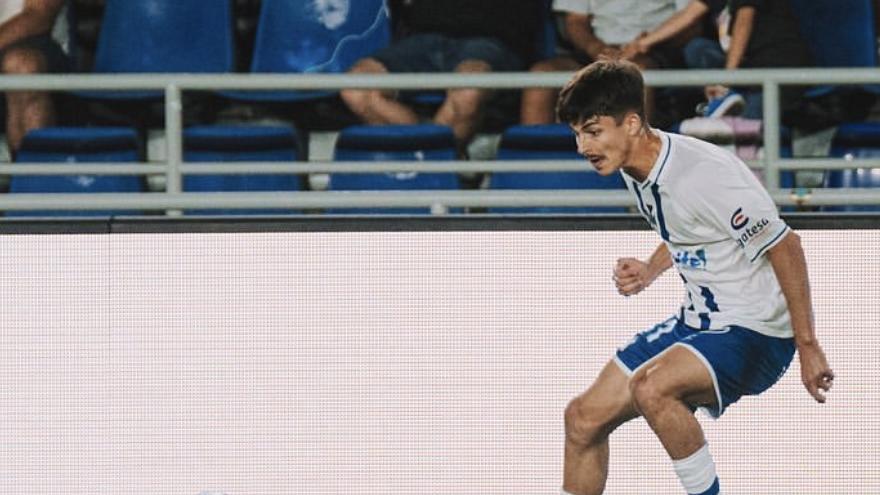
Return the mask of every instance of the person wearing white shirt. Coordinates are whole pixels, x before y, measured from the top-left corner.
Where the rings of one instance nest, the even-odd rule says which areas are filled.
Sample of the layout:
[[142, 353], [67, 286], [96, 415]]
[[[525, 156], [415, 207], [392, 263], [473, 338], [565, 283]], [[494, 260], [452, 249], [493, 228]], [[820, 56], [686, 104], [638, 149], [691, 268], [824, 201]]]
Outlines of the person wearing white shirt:
[[[632, 42], [646, 33], [655, 29], [688, 5], [689, 0], [554, 0], [552, 7], [555, 12], [561, 15], [563, 37], [571, 47], [572, 51], [534, 64], [530, 70], [534, 72], [573, 71], [592, 61], [604, 56], [615, 57], [621, 56], [634, 62], [643, 69], [684, 67], [683, 42], [693, 36], [697, 31], [685, 31], [645, 51], [636, 51]], [[550, 88], [528, 88], [523, 91], [521, 103], [520, 120], [523, 125], [547, 124], [554, 121], [553, 107], [558, 90]], [[648, 104], [653, 101], [649, 95]]]
[[[59, 21], [66, 0], [1, 0], [0, 5], [0, 66], [2, 74], [21, 75], [62, 71], [68, 69], [69, 61], [58, 40], [67, 36], [62, 29], [67, 24]], [[16, 91], [6, 93], [6, 132], [9, 145], [12, 151], [17, 150], [25, 134], [32, 129], [53, 125], [54, 111], [50, 95], [41, 91]]]
[[688, 495], [716, 495], [721, 493], [713, 459], [694, 411], [701, 408], [717, 418], [743, 395], [758, 395], [770, 387], [785, 373], [797, 349], [804, 386], [817, 402], [824, 402], [834, 376], [815, 334], [806, 262], [799, 238], [779, 217], [773, 201], [746, 165], [730, 152], [693, 138], [666, 133], [648, 127], [644, 114], [644, 83], [638, 66], [623, 60], [601, 60], [581, 69], [560, 93], [557, 109], [559, 120], [572, 126], [579, 151], [602, 176], [621, 172], [639, 210], [663, 241], [647, 261], [625, 257], [618, 259], [612, 273], [619, 294], [631, 297], [646, 288], [662, 273], [674, 265], [684, 283], [685, 300], [672, 317], [641, 333], [619, 349], [588, 390], [570, 402], [565, 411], [566, 436], [563, 493], [578, 495], [597, 495], [603, 492], [609, 463], [608, 437], [616, 427], [638, 416], [644, 417], [672, 459], [673, 467]]

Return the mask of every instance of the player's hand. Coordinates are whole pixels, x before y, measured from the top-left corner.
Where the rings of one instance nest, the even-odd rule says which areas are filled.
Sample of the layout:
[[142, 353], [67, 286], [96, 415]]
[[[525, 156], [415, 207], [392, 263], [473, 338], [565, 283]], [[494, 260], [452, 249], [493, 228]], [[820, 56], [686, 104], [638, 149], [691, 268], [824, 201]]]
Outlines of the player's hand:
[[618, 291], [621, 295], [628, 296], [633, 295], [638, 293], [648, 286], [653, 280], [649, 273], [648, 266], [646, 262], [633, 258], [619, 258], [613, 270], [613, 279]]
[[824, 352], [817, 342], [816, 344], [798, 345], [798, 353], [800, 358], [802, 382], [812, 397], [819, 403], [825, 403], [826, 399], [825, 393], [829, 391], [833, 384], [834, 374], [827, 362]]

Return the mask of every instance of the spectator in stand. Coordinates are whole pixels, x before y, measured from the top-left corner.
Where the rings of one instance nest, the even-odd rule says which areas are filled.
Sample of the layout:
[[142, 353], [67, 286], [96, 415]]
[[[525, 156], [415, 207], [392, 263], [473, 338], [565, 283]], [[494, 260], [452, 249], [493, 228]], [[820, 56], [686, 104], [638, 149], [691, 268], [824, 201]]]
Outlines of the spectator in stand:
[[[3, 74], [16, 75], [62, 72], [70, 69], [70, 61], [57, 40], [66, 35], [59, 30], [53, 31], [66, 0], [1, 0], [0, 5], [0, 66]], [[50, 93], [41, 91], [11, 91], [6, 94], [6, 132], [10, 150], [14, 153], [18, 148], [25, 134], [32, 129], [48, 126], [54, 124], [55, 114]]]
[[[409, 0], [405, 2], [407, 34], [373, 56], [359, 61], [352, 69], [351, 73], [445, 72], [474, 73], [524, 70], [533, 57], [540, 19], [541, 0]], [[413, 109], [398, 99], [395, 91], [348, 89], [341, 92], [342, 99], [357, 116], [369, 124], [416, 124], [420, 118]], [[447, 91], [445, 100], [433, 117], [434, 123], [450, 126], [461, 145], [467, 144], [477, 130], [482, 113], [482, 107], [491, 92], [481, 89], [454, 89]]]
[[[724, 68], [731, 70], [739, 68], [802, 67], [811, 65], [810, 55], [800, 33], [798, 23], [788, 0], [692, 0], [688, 6], [655, 29], [631, 43], [628, 50], [638, 53], [650, 52], [654, 47], [690, 28], [706, 16], [717, 20], [718, 36], [711, 39], [695, 38], [685, 48], [685, 56], [688, 67], [700, 69]], [[708, 117], [718, 117], [741, 112], [744, 117], [758, 119], [762, 118], [762, 99], [759, 90], [747, 90], [744, 96], [721, 85], [710, 85], [705, 88], [706, 104], [700, 113]], [[780, 96], [782, 114], [796, 109], [800, 104], [803, 88], [783, 87]]]
[[[637, 37], [657, 27], [687, 5], [688, 0], [554, 0], [553, 9], [563, 15], [563, 37], [573, 50], [568, 54], [539, 62], [530, 69], [534, 72], [573, 71], [601, 57], [629, 59], [643, 69], [684, 67], [682, 48], [683, 41], [696, 34], [682, 31], [675, 37], [671, 36], [649, 50], [640, 52], [624, 49]], [[546, 124], [554, 121], [557, 90], [544, 88], [527, 88], [523, 93], [520, 116], [522, 124]], [[653, 100], [649, 92], [646, 110], [650, 118], [652, 112]]]

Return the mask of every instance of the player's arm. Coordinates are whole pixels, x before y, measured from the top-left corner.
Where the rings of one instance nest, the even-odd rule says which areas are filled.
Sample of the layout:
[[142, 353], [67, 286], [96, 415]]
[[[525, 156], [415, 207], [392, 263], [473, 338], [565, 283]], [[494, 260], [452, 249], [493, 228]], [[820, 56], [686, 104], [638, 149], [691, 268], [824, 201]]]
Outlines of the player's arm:
[[0, 25], [0, 49], [20, 40], [30, 37], [51, 32], [56, 17], [64, 5], [64, 0], [25, 0], [23, 8], [21, 12]]
[[786, 299], [800, 360], [802, 380], [809, 393], [820, 403], [825, 403], [825, 396], [823, 392], [827, 392], [831, 387], [834, 375], [828, 364], [824, 353], [815, 335], [813, 314], [806, 262], [799, 236], [790, 230], [787, 235], [768, 251], [767, 255]]
[[652, 283], [655, 279], [672, 266], [671, 256], [665, 243], [661, 243], [650, 257], [648, 261], [644, 261], [633, 258], [619, 258], [615, 267], [613, 278], [620, 294], [626, 296], [637, 294]]

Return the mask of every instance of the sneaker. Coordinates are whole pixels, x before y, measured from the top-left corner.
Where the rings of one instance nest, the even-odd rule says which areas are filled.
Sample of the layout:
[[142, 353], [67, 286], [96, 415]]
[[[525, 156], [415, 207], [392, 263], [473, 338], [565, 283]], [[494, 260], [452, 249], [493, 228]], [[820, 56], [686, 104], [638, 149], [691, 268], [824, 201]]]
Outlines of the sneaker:
[[697, 106], [697, 113], [705, 117], [716, 118], [732, 115], [737, 115], [741, 113], [745, 106], [745, 100], [741, 94], [733, 91], [729, 91], [721, 97], [712, 99]]

